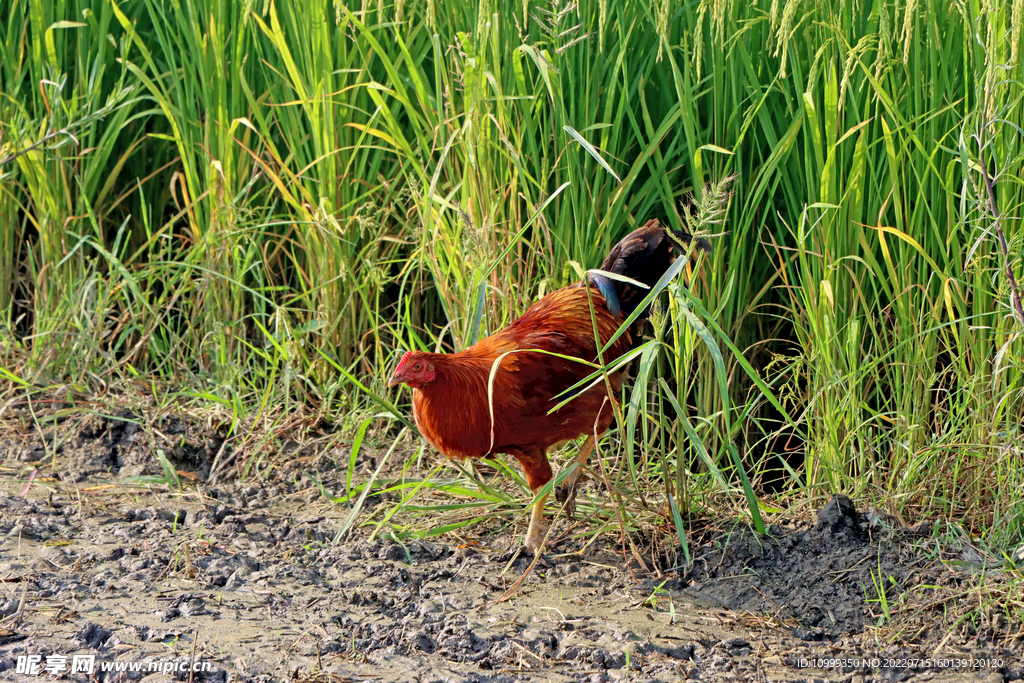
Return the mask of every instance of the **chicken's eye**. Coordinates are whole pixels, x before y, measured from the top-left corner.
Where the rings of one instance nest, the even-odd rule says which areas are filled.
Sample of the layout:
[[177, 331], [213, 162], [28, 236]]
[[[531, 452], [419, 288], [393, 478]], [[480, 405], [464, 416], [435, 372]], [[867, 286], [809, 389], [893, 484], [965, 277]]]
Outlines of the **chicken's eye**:
[[421, 362], [417, 362], [412, 369], [416, 372], [422, 371], [422, 367], [423, 367]]

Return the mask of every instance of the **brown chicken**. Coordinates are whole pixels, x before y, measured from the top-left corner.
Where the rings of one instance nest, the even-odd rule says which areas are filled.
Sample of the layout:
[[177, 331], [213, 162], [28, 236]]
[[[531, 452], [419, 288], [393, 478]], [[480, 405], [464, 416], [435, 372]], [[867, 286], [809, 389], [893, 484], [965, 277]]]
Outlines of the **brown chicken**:
[[[598, 357], [590, 308], [591, 302], [602, 347], [643, 300], [648, 290], [598, 274], [590, 274], [586, 288], [582, 282], [559, 289], [540, 299], [508, 327], [460, 352], [451, 354], [408, 352], [402, 357], [388, 385], [406, 384], [412, 387], [414, 420], [425, 439], [440, 452], [452, 458], [476, 458], [502, 453], [514, 456], [524, 468], [527, 483], [535, 494], [553, 478], [546, 451], [587, 433], [577, 457], [579, 464], [568, 483], [571, 492], [582, 466], [613, 419], [612, 401], [621, 388], [624, 368], [608, 375], [613, 397], [602, 380], [553, 413], [548, 412], [563, 399], [557, 396], [594, 372]], [[601, 269], [653, 286], [692, 238], [687, 233], [668, 231], [654, 219], [619, 242], [606, 257]], [[642, 314], [603, 355], [604, 364], [613, 362], [634, 347], [646, 317]], [[540, 551], [545, 496], [536, 499], [524, 544], [529, 553]], [[711, 244], [699, 238], [695, 246], [709, 253]], [[488, 400], [489, 377], [497, 361], [491, 394]], [[582, 359], [585, 363], [560, 357]]]

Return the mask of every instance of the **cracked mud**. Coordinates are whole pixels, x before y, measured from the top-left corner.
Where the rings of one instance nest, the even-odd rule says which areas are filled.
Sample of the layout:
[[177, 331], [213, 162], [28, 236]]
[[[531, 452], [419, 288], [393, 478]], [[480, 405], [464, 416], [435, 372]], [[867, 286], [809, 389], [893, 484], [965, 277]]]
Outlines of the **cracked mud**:
[[[162, 444], [132, 421], [89, 418], [40, 438], [30, 433], [0, 440], [0, 680], [202, 681], [347, 680], [444, 681], [718, 681], [1019, 680], [1024, 673], [1022, 630], [995, 605], [957, 623], [945, 617], [966, 586], [978, 585], [978, 563], [969, 546], [953, 549], [932, 538], [926, 521], [907, 527], [834, 496], [809, 521], [777, 520], [762, 537], [735, 523], [691, 541], [692, 563], [682, 568], [660, 567], [656, 557], [633, 558], [610, 532], [586, 547], [570, 534], [531, 570], [506, 601], [497, 602], [530, 567], [530, 559], [508, 551], [522, 532], [511, 525], [460, 541], [450, 536], [399, 542], [361, 526], [337, 544], [333, 540], [350, 511], [325, 499], [295, 473], [316, 467], [323, 482], [347, 462], [347, 453], [308, 455], [296, 450], [295, 469], [278, 468], [266, 481], [212, 484], [205, 483], [223, 441], [197, 427], [173, 421], [161, 425]], [[203, 661], [209, 671], [28, 674], [18, 671], [19, 656], [92, 654], [98, 662]], [[184, 473], [180, 490], [129, 482], [127, 478], [160, 473], [157, 448]], [[955, 668], [919, 660], [960, 655], [986, 659], [985, 666]], [[999, 588], [1003, 570], [989, 567], [984, 580]], [[369, 454], [363, 468], [377, 464]]]

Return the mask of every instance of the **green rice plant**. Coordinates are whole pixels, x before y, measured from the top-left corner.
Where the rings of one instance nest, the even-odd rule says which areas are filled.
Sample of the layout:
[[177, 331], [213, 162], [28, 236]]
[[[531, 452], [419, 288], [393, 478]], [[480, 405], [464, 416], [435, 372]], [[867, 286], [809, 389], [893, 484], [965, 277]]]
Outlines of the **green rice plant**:
[[[5, 171], [0, 167], [0, 327], [6, 330], [11, 323], [12, 305], [16, 286], [15, 267], [17, 256], [16, 246], [20, 241], [20, 233], [18, 215], [17, 190], [13, 183], [5, 182]], [[0, 158], [5, 154], [0, 150]]]
[[[104, 241], [113, 227], [114, 189], [124, 165], [136, 150], [136, 141], [123, 131], [139, 116], [137, 91], [119, 60], [126, 47], [107, 36], [113, 17], [109, 3], [83, 1], [52, 4], [14, 2], [7, 11], [3, 66], [0, 70], [0, 121], [5, 151], [0, 177], [0, 191], [5, 214], [4, 238], [8, 294], [14, 285], [14, 274], [21, 272], [33, 286], [31, 315], [19, 325], [30, 328], [36, 342], [31, 346], [37, 363], [58, 358], [67, 362], [66, 369], [79, 369], [80, 341], [70, 320], [73, 312], [85, 306], [97, 273], [90, 268], [87, 241]], [[14, 244], [31, 236], [35, 236], [23, 256], [25, 264], [16, 263]]]
[[[397, 156], [419, 220], [416, 259], [425, 264], [438, 291], [454, 348], [468, 346], [485, 333], [482, 321], [507, 318], [503, 304], [495, 308], [494, 301], [504, 301], [515, 287], [514, 280], [501, 279], [495, 267], [515, 241], [505, 211], [518, 205], [522, 171], [515, 161], [507, 97], [501, 92], [501, 53], [504, 39], [483, 4], [475, 33], [454, 31], [456, 41], [447, 52], [437, 39], [413, 29], [407, 40], [400, 38], [398, 60], [381, 57], [391, 88], [371, 83], [365, 89], [376, 105], [376, 121], [362, 128], [366, 134], [390, 145]], [[402, 336], [419, 345], [438, 343], [441, 334], [412, 322], [415, 327]], [[350, 15], [362, 35], [371, 40], [369, 29]], [[410, 88], [405, 88], [400, 70], [408, 69]], [[412, 280], [413, 297], [422, 285]], [[541, 200], [531, 201], [528, 193], [527, 205], [540, 206]], [[500, 266], [508, 267], [512, 261], [502, 259]], [[461, 102], [453, 97], [461, 90]]]
[[189, 249], [175, 258], [196, 268], [187, 273], [196, 291], [190, 296], [195, 305], [187, 314], [194, 357], [203, 370], [230, 374], [242, 349], [239, 341], [247, 335], [245, 285], [252, 260], [260, 255], [259, 244], [252, 243], [244, 204], [251, 188], [252, 158], [242, 150], [252, 132], [237, 122], [248, 114], [247, 85], [254, 67], [249, 54], [253, 45], [253, 33], [245, 28], [249, 12], [245, 4], [226, 0], [212, 0], [208, 2], [164, 3], [148, 1], [142, 4], [148, 22], [132, 21], [122, 5], [113, 1], [110, 5], [134, 52], [123, 61], [167, 122], [181, 168], [171, 175], [170, 192], [186, 227], [179, 233]]
[[[975, 121], [994, 121], [975, 108], [997, 107], [1006, 121], [1020, 120], [1019, 67], [999, 67], [1013, 47], [997, 27], [1009, 18], [1004, 10], [972, 16], [925, 6], [894, 15], [894, 7], [879, 2], [865, 18], [877, 34], [846, 30], [856, 18], [841, 14], [816, 30], [827, 32], [811, 42], [821, 46], [803, 85], [803, 166], [809, 174], [803, 207], [788, 224], [795, 255], [779, 273], [793, 297], [787, 307], [802, 352], [789, 364], [791, 381], [806, 382], [808, 445], [804, 476], [807, 486], [858, 493], [877, 486], [898, 508], [908, 503], [955, 507], [990, 504], [983, 493], [993, 478], [1003, 477], [991, 456], [1018, 429], [1021, 411], [1019, 370], [1011, 360], [995, 383], [990, 374], [994, 362], [1016, 344], [1012, 318], [999, 313], [993, 283], [1001, 267], [993, 252], [998, 242], [986, 237], [978, 176], [977, 147], [968, 150], [967, 142], [978, 135]], [[1019, 191], [1010, 189], [1001, 196], [1011, 212], [1020, 212]], [[1017, 168], [1015, 143], [1010, 144], [998, 170]], [[985, 50], [974, 41], [968, 26], [988, 26]], [[897, 23], [906, 47], [902, 54], [891, 53]], [[1008, 79], [993, 90], [993, 69]], [[913, 33], [922, 19], [936, 29]], [[1011, 241], [1020, 239], [1017, 226], [1008, 226]], [[998, 104], [992, 95], [1016, 93]], [[836, 59], [825, 59], [831, 49], [840, 50]]]
[[[619, 85], [620, 79], [633, 79], [632, 48], [626, 34], [617, 37], [616, 54], [608, 37], [602, 53], [596, 36], [581, 29], [597, 20], [597, 6], [537, 5], [522, 15], [519, 7], [481, 4], [470, 14], [453, 10], [435, 19], [455, 41], [444, 44], [433, 38], [432, 50], [410, 48], [416, 29], [398, 43], [403, 59], [384, 62], [392, 83], [412, 83], [390, 90], [374, 86], [371, 91], [381, 94], [381, 126], [370, 130], [377, 139], [393, 144], [407, 174], [423, 229], [420, 256], [434, 278], [457, 349], [480, 336], [481, 273], [492, 267], [498, 254], [505, 255], [484, 286], [493, 293], [484, 319], [496, 328], [524, 309], [535, 295], [523, 284], [541, 276], [540, 293], [564, 284], [573, 261], [587, 267], [599, 261], [615, 241], [642, 219], [666, 210], [674, 227], [683, 227], [676, 201], [685, 191], [674, 189], [661, 205], [656, 194], [671, 185], [665, 171], [677, 157], [666, 159], [658, 147], [679, 119], [675, 108], [662, 126], [645, 129], [646, 123], [623, 118], [633, 115], [626, 101], [641, 97], [642, 78]], [[515, 234], [543, 201], [563, 192], [526, 241], [507, 251]], [[613, 156], [624, 152], [632, 157], [624, 168]], [[672, 140], [671, 154], [679, 155], [680, 140]], [[543, 143], [553, 130], [555, 150]], [[633, 7], [626, 3], [615, 11], [627, 12]], [[644, 68], [654, 68], [653, 55]], [[612, 147], [612, 157], [600, 151]]]
[[[263, 96], [249, 92], [252, 121], [246, 124], [259, 133], [250, 151], [273, 180], [276, 192], [284, 201], [285, 216], [294, 215], [299, 219], [286, 233], [279, 236], [271, 254], [275, 261], [267, 264], [278, 280], [296, 294], [295, 300], [310, 323], [311, 340], [329, 350], [346, 369], [378, 367], [381, 346], [378, 319], [393, 257], [404, 238], [406, 187], [391, 181], [395, 174], [395, 161], [368, 130], [368, 123], [380, 117], [366, 87], [388, 78], [375, 55], [388, 25], [369, 27], [339, 7], [270, 3], [264, 15], [253, 14], [253, 24], [265, 38], [260, 43], [265, 82], [274, 84]], [[271, 163], [260, 161], [267, 154]]]

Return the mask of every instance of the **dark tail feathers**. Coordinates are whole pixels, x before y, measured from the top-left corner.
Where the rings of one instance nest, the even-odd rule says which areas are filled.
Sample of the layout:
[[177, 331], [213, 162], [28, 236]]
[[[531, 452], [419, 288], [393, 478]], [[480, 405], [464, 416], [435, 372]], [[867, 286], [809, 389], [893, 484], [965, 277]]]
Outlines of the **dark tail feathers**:
[[[653, 287], [678, 256], [686, 251], [682, 244], [690, 245], [696, 238], [695, 247], [710, 254], [712, 250], [710, 242], [681, 231], [671, 231], [661, 226], [657, 219], [652, 219], [642, 227], [629, 234], [613, 247], [602, 265], [601, 270], [625, 276]], [[623, 317], [630, 315], [639, 305], [649, 291], [630, 284], [593, 274], [591, 279], [599, 288], [613, 314], [622, 313]]]

